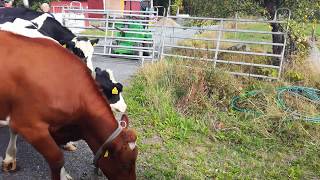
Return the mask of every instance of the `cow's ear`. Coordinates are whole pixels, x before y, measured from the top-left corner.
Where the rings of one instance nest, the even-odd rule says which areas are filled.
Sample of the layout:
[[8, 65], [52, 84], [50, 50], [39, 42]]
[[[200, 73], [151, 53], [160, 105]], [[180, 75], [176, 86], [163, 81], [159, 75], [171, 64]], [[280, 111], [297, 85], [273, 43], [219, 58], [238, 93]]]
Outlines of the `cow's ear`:
[[102, 68], [96, 67], [95, 70], [96, 73], [101, 73], [102, 70], [100, 69]]
[[71, 41], [69, 41], [65, 43], [67, 48], [70, 50], [74, 51], [75, 47], [75, 42]]
[[125, 125], [125, 128], [128, 128], [129, 126], [129, 120], [127, 115], [125, 114], [123, 114], [121, 118], [121, 121], [124, 122], [125, 122], [125, 124], [121, 124], [122, 126]]
[[68, 49], [72, 51], [73, 51], [74, 47], [75, 47], [75, 43], [71, 41], [62, 41], [64, 40], [58, 42], [63, 46], [63, 47]]
[[59, 42], [58, 40], [59, 44], [63, 46], [66, 45], [66, 41], [64, 40], [59, 40]]
[[93, 46], [97, 44], [99, 41], [99, 39], [91, 39], [90, 42]]
[[121, 92], [123, 91], [123, 85], [121, 83], [117, 83], [116, 82], [115, 87], [117, 87], [118, 91]]

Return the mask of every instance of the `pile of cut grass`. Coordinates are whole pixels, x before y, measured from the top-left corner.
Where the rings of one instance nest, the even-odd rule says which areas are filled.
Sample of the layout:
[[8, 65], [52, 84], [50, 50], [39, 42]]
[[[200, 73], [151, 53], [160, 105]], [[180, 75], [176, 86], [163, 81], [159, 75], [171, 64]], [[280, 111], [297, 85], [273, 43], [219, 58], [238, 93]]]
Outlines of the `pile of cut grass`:
[[[126, 91], [125, 97], [128, 105], [130, 118], [139, 135], [138, 142], [140, 152], [138, 160], [138, 179], [210, 179], [214, 178], [221, 179], [245, 178], [250, 179], [290, 179], [294, 178], [305, 179], [320, 179], [320, 174], [320, 145], [320, 129], [319, 125], [305, 122], [300, 120], [293, 120], [288, 113], [282, 111], [277, 107], [272, 94], [278, 86], [288, 84], [283, 82], [267, 82], [250, 79], [236, 78], [227, 74], [220, 70], [212, 69], [210, 64], [202, 62], [190, 63], [168, 60], [143, 67], [132, 80], [130, 87]], [[266, 107], [262, 116], [257, 116], [235, 112], [229, 108], [229, 103], [232, 97], [253, 89], [263, 89], [270, 93], [265, 95], [266, 99]]]

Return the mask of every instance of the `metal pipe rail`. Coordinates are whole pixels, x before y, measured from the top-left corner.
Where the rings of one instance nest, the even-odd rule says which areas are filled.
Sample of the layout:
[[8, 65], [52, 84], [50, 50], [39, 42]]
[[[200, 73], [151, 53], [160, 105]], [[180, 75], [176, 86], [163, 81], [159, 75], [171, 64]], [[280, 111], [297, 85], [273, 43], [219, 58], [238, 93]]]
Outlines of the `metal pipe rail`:
[[231, 32], [236, 32], [247, 33], [264, 34], [270, 34], [283, 35], [286, 33], [280, 32], [273, 32], [265, 31], [249, 30], [244, 30], [228, 29], [219, 28], [215, 29], [210, 28], [196, 27], [187, 27], [183, 26], [179, 27], [168, 26], [164, 26], [164, 28], [168, 28], [181, 29], [185, 30], [187, 29], [198, 30], [205, 31], [203, 30], [210, 31], [214, 31]]
[[[250, 41], [237, 40], [231, 39], [222, 39], [219, 41], [224, 42], [236, 43], [251, 44], [266, 45], [279, 46], [283, 46], [283, 44], [281, 43], [274, 43], [266, 42]], [[208, 41], [218, 41], [218, 39], [202, 38], [183, 37], [173, 36], [167, 36], [166, 38], [179, 39], [187, 40], [191, 40]]]
[[253, 63], [241, 62], [234, 61], [220, 60], [216, 60], [216, 62], [220, 63], [229, 64], [240, 65], [251, 66], [260, 67], [269, 68], [278, 69], [281, 67], [272, 65], [260, 64]]
[[66, 9], [64, 10], [75, 12], [76, 12], [94, 13], [95, 14], [100, 13], [104, 13], [104, 14], [116, 12], [119, 13], [138, 13], [151, 14], [155, 14], [158, 12], [156, 11], [143, 11], [127, 10], [109, 10], [93, 9], [87, 9], [84, 8], [80, 9]]
[[[147, 23], [152, 22], [157, 22], [153, 20], [147, 20], [135, 19], [137, 20], [129, 19], [113, 19], [115, 20], [109, 19], [109, 22], [119, 23], [122, 22], [143, 22]], [[71, 20], [86, 21], [93, 21], [104, 22], [107, 20], [104, 18], [80, 18], [68, 17], [64, 17], [65, 20]]]
[[148, 50], [148, 53], [150, 49], [152, 52], [153, 48], [151, 47], [145, 47], [133, 46], [129, 46], [113, 45], [98, 45], [96, 46], [105, 47], [120, 48], [124, 49], [137, 50]]
[[269, 79], [274, 80], [278, 80], [278, 78], [269, 76], [261, 75], [247, 73], [233, 72], [227, 71], [227, 73], [234, 75], [244, 76], [258, 78]]
[[162, 54], [165, 56], [171, 57], [175, 57], [183, 59], [191, 59], [205, 61], [209, 61], [211, 62], [216, 61], [218, 63], [229, 64], [240, 65], [251, 66], [267, 68], [277, 69], [281, 68], [278, 66], [262, 64], [251, 63], [235, 61], [219, 60], [215, 60], [206, 58], [196, 57], [184, 56], [180, 55], [166, 54]]
[[[115, 57], [128, 58], [132, 59], [131, 58], [137, 59], [141, 59], [142, 57], [142, 56], [134, 55], [128, 55], [114, 54], [108, 54], [108, 56]], [[144, 60], [145, 59], [153, 59], [153, 57], [151, 56], [143, 56]], [[93, 54], [100, 55], [107, 55], [103, 53], [98, 53], [96, 52]]]
[[157, 22], [153, 20], [148, 23], [138, 23], [134, 21], [135, 22], [131, 22], [123, 21], [122, 22], [117, 20], [114, 20], [110, 21], [109, 19], [109, 25], [113, 24], [113, 23], [117, 24], [121, 24], [119, 23], [126, 25], [141, 25], [151, 27], [155, 27], [156, 25], [150, 23], [155, 23]]
[[[148, 32], [142, 32], [134, 31], [124, 30], [125, 33], [137, 34], [148, 35], [153, 35], [153, 33], [151, 33], [155, 31]], [[84, 29], [94, 29], [96, 28], [89, 27], [73, 26], [68, 26], [68, 28], [81, 29], [79, 28]], [[116, 32], [114, 31], [118, 32], [122, 32], [116, 29], [108, 29], [108, 31], [111, 31]], [[135, 30], [137, 29], [133, 29], [131, 30]]]
[[256, 19], [258, 20], [248, 19], [239, 19], [223, 18], [216, 18], [200, 17], [189, 17], [173, 16], [170, 15], [166, 17], [169, 17], [167, 18], [180, 19], [197, 20], [203, 20], [220, 21], [228, 21], [235, 22], [233, 21], [242, 22], [249, 22], [266, 23], [286, 23], [286, 21], [269, 20], [262, 20]]
[[[102, 28], [99, 28], [99, 30], [102, 30], [107, 31], [105, 30], [112, 31], [123, 32], [128, 33], [132, 33], [145, 34], [152, 35], [155, 30], [147, 29], [142, 29], [141, 32], [136, 31], [136, 30], [140, 30], [141, 29], [127, 28], [123, 28], [119, 29], [113, 28], [108, 28], [108, 29], [104, 27], [100, 27]], [[94, 27], [90, 27], [74, 26], [68, 26], [68, 28], [73, 28], [90, 29], [96, 30], [98, 29]]]
[[233, 53], [237, 54], [252, 55], [262, 56], [273, 57], [280, 57], [282, 56], [277, 54], [263, 53], [252, 52], [240, 51], [226, 50], [220, 49], [216, 50], [218, 49], [201, 48], [197, 48], [193, 47], [183, 46], [171, 45], [165, 44], [165, 47], [177, 48], [184, 49], [197, 50], [213, 52], [219, 51], [217, 52]]
[[118, 40], [132, 42], [144, 43], [149, 44], [153, 44], [153, 39], [147, 38], [135, 38], [119, 37], [106, 36], [91, 35], [81, 34], [78, 36], [83, 37], [99, 38], [103, 38], [107, 37], [105, 38], [108, 39]]

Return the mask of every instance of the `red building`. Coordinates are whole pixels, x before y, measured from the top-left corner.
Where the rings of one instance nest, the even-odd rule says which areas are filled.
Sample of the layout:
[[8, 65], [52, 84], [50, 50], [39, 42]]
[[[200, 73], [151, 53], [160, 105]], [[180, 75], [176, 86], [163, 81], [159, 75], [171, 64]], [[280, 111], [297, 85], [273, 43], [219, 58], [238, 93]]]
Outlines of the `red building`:
[[[62, 0], [60, 1], [54, 1], [50, 3], [51, 7], [51, 12], [54, 13], [61, 13], [62, 11], [62, 6], [66, 6], [74, 8], [93, 9], [99, 9], [104, 10], [102, 9], [117, 10], [127, 10], [138, 11], [145, 10], [145, 7], [149, 7], [153, 5], [152, 1], [154, 0], [81, 0], [77, 1], [67, 0]], [[103, 15], [93, 14], [89, 14], [89, 17], [95, 18], [101, 18], [102, 16]]]

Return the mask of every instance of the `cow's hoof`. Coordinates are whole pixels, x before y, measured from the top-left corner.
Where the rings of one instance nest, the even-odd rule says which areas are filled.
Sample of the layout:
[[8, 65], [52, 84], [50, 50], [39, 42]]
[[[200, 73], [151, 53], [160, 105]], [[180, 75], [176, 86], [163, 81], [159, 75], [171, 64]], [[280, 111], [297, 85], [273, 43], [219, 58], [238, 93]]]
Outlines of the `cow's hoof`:
[[73, 178], [68, 174], [66, 177], [67, 180], [73, 180]]
[[65, 145], [63, 147], [64, 150], [72, 152], [77, 150], [77, 147], [72, 143], [70, 142]]
[[5, 172], [12, 172], [16, 171], [17, 166], [16, 165], [16, 160], [15, 160], [11, 162], [7, 162], [3, 161], [2, 164], [2, 170]]

